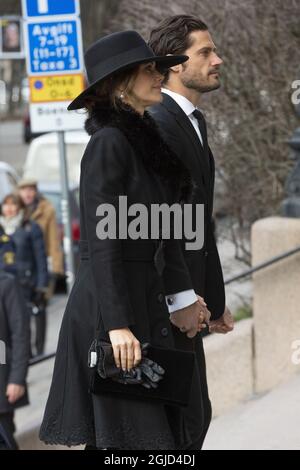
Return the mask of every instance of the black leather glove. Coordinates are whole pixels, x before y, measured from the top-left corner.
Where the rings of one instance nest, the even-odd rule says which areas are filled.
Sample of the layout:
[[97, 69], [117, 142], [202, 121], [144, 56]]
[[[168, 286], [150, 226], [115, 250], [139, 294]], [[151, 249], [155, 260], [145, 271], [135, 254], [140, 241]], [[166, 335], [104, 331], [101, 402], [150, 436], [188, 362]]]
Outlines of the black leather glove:
[[157, 388], [158, 384], [162, 379], [164, 375], [165, 371], [164, 370], [160, 365], [146, 357], [144, 357], [138, 367], [141, 371], [142, 379], [142, 385], [146, 388]]
[[129, 371], [124, 371], [119, 369], [119, 375], [117, 376], [112, 377], [112, 381], [113, 380], [126, 385], [135, 385], [142, 384], [142, 373], [140, 369], [137, 368], [133, 368]]
[[139, 365], [133, 368], [129, 371], [120, 370], [119, 376], [112, 377], [112, 379], [120, 383], [127, 384], [139, 384], [143, 386], [148, 389], [157, 388], [159, 383], [162, 379], [165, 373], [164, 369], [155, 362], [151, 360], [146, 357], [143, 357]]

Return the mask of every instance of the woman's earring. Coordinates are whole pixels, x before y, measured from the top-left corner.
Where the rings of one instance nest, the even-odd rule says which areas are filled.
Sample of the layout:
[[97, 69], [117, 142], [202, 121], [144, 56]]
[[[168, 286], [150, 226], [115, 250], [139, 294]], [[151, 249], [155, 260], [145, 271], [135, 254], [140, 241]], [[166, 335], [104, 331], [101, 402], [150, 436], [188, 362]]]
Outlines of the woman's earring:
[[124, 93], [122, 91], [119, 97], [121, 99], [125, 98], [124, 97]]

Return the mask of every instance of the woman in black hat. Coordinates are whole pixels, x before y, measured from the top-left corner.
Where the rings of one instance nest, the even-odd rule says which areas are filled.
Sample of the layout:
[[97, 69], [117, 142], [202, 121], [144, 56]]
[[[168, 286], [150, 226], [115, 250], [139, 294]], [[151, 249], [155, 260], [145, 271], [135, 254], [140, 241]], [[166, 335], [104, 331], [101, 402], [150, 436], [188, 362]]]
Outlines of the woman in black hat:
[[[166, 348], [174, 347], [172, 328], [165, 300], [165, 292], [172, 293], [191, 289], [191, 283], [176, 243], [171, 241], [165, 243], [165, 267], [162, 277], [162, 257], [157, 240], [129, 239], [115, 237], [103, 239], [99, 235], [99, 207], [102, 203], [114, 208], [119, 221], [119, 195], [127, 196], [128, 206], [139, 202], [150, 208], [150, 204], [172, 203], [187, 198], [191, 190], [192, 182], [188, 171], [163, 142], [153, 121], [144, 109], [161, 100], [162, 70], [187, 60], [186, 56], [156, 57], [137, 32], [127, 31], [107, 36], [92, 45], [84, 57], [90, 86], [70, 104], [69, 109], [87, 108], [89, 116], [85, 127], [91, 137], [81, 163], [80, 201], [81, 215], [81, 246], [82, 260], [76, 280], [68, 302], [61, 329], [52, 384], [40, 433], [41, 440], [51, 444], [77, 445], [84, 444], [100, 449], [169, 449], [184, 448], [190, 444], [178, 407], [152, 401], [133, 400], [111, 395], [90, 395], [89, 390], [89, 370], [87, 364], [88, 351], [97, 331], [100, 338], [112, 343], [116, 366], [129, 370], [141, 361], [141, 344], [147, 342], [155, 346]], [[195, 314], [196, 302], [191, 308]]]

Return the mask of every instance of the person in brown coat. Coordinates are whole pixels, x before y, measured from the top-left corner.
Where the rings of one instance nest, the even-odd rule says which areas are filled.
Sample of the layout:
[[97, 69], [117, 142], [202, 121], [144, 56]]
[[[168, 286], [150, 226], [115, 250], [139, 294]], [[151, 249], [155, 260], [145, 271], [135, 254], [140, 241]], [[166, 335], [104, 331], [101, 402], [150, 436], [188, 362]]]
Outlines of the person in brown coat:
[[51, 259], [51, 272], [55, 275], [61, 275], [64, 273], [63, 262], [63, 255], [59, 240], [55, 210], [51, 203], [38, 192], [38, 185], [36, 180], [32, 179], [22, 179], [18, 185], [18, 191], [21, 198], [26, 207], [27, 216], [28, 214], [31, 220], [35, 221], [42, 229], [44, 236], [47, 256]]

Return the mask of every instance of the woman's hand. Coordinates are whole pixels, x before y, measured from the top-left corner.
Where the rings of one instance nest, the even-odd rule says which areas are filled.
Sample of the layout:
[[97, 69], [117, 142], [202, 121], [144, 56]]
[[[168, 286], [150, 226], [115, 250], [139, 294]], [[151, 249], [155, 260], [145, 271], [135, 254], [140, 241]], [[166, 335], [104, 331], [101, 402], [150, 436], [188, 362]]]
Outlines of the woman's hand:
[[109, 335], [113, 350], [115, 362], [117, 367], [121, 368], [125, 371], [131, 369], [139, 364], [141, 360], [141, 348], [140, 343], [130, 330], [129, 328], [122, 328], [109, 331]]
[[15, 384], [8, 384], [6, 391], [6, 395], [8, 400], [10, 404], [13, 404], [21, 398], [25, 393], [25, 387], [21, 385]]

